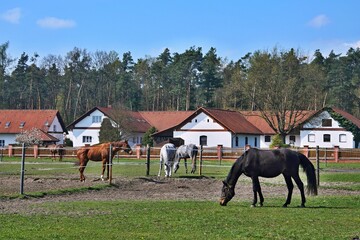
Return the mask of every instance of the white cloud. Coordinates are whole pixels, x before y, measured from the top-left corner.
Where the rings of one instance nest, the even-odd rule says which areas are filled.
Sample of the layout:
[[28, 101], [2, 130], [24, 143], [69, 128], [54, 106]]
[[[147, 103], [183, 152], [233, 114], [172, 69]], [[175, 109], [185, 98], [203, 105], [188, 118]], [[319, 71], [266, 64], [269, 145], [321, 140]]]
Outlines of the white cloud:
[[345, 43], [344, 45], [349, 48], [355, 48], [353, 49], [360, 48], [360, 39], [359, 41], [351, 43]]
[[15, 24], [19, 23], [21, 15], [21, 9], [19, 8], [14, 8], [12, 9], [11, 9], [2, 14], [1, 13], [1, 18], [8, 22]]
[[47, 28], [55, 29], [64, 28], [71, 28], [75, 26], [76, 25], [75, 21], [71, 20], [59, 19], [60, 18], [50, 17], [46, 17], [48, 18], [39, 19], [37, 22], [37, 23], [40, 27]]
[[330, 22], [329, 18], [325, 15], [321, 14], [323, 15], [319, 15], [313, 18], [309, 23], [310, 26], [316, 28], [320, 28], [326, 25]]

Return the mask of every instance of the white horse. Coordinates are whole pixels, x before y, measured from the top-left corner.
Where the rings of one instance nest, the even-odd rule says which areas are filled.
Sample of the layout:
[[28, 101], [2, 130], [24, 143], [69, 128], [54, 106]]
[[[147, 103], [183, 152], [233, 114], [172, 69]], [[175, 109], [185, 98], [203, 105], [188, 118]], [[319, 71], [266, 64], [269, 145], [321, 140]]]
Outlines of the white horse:
[[174, 164], [174, 160], [176, 151], [176, 149], [175, 145], [171, 143], [167, 143], [161, 148], [160, 153], [160, 166], [158, 175], [160, 178], [163, 165], [164, 163], [165, 167], [165, 177], [171, 177], [171, 168], [172, 168]]
[[187, 164], [187, 158], [190, 158], [192, 161], [192, 168], [191, 173], [195, 173], [196, 169], [196, 159], [198, 152], [198, 147], [194, 144], [190, 144], [186, 145], [181, 145], [177, 150], [175, 155], [174, 172], [175, 174], [179, 167], [179, 165], [180, 159], [184, 158], [186, 173], [188, 173]]

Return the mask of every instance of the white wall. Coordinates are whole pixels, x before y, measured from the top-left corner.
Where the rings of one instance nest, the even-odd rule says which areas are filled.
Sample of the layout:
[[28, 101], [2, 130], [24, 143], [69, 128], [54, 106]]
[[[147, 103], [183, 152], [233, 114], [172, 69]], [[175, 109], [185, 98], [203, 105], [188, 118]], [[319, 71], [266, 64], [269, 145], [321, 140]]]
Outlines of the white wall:
[[188, 144], [192, 143], [196, 145], [200, 145], [200, 136], [207, 136], [207, 147], [214, 147], [220, 144], [224, 146], [225, 147], [231, 147], [232, 145], [231, 141], [232, 137], [230, 132], [224, 132], [204, 131], [174, 131], [174, 137], [177, 138], [181, 138], [184, 140], [184, 144]]
[[[318, 146], [324, 148], [331, 148], [335, 146], [339, 146], [341, 148], [353, 148], [354, 146], [353, 138], [353, 134], [350, 132], [342, 130], [338, 122], [332, 118], [330, 114], [326, 111], [325, 111], [315, 117], [303, 126], [304, 129], [300, 131], [300, 139], [302, 148], [305, 144], [310, 147], [314, 147]], [[332, 119], [332, 126], [322, 127], [322, 119]], [[324, 142], [324, 134], [330, 134], [330, 142]], [[340, 135], [342, 135], [342, 141], [340, 141]]]

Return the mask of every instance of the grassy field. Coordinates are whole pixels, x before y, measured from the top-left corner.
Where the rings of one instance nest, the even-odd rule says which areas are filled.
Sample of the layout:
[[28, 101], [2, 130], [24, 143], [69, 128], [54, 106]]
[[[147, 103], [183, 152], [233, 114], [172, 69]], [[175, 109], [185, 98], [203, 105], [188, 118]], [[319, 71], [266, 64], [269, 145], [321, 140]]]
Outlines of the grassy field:
[[[0, 214], [0, 239], [208, 239], [342, 239], [352, 239], [360, 235], [360, 195], [354, 196], [323, 196], [313, 197], [308, 203], [306, 208], [298, 208], [294, 206], [287, 208], [281, 208], [284, 198], [266, 198], [266, 207], [258, 208], [250, 208], [248, 200], [237, 198], [231, 201], [227, 207], [220, 207], [217, 202], [207, 201], [162, 201], [144, 200], [84, 201], [50, 202], [34, 203], [29, 207], [30, 211], [19, 214], [6, 213]], [[333, 164], [321, 165], [320, 186], [326, 188], [334, 188], [360, 191], [360, 164]], [[72, 160], [68, 160], [62, 163], [53, 162], [49, 159], [26, 159], [26, 176], [39, 176], [43, 178], [50, 178], [63, 175], [78, 178], [77, 167], [73, 166]], [[114, 161], [114, 176], [134, 177], [145, 176], [146, 170], [144, 161], [132, 160]], [[221, 179], [226, 177], [232, 162], [224, 161], [221, 166], [215, 161], [204, 161], [203, 175]], [[4, 158], [0, 165], [0, 178], [12, 175], [19, 175], [20, 167], [20, 159]], [[88, 177], [99, 176], [100, 170], [99, 163], [90, 162], [85, 172]], [[150, 175], [156, 176], [159, 168], [158, 161], [153, 160], [151, 164]], [[184, 173], [183, 163], [176, 177], [182, 177]], [[298, 196], [293, 200], [299, 202]]]
[[[269, 199], [267, 207], [259, 208], [250, 208], [248, 202], [234, 201], [226, 207], [220, 207], [217, 203], [206, 201], [116, 201], [96, 202], [92, 201], [82, 202], [45, 203], [41, 205], [34, 205], [32, 213], [21, 215], [0, 214], [0, 233], [1, 239], [328, 239], [351, 239], [360, 235], [360, 197], [345, 197], [318, 197], [311, 201], [307, 208], [279, 208], [283, 199]], [[37, 211], [41, 213], [33, 213]]]

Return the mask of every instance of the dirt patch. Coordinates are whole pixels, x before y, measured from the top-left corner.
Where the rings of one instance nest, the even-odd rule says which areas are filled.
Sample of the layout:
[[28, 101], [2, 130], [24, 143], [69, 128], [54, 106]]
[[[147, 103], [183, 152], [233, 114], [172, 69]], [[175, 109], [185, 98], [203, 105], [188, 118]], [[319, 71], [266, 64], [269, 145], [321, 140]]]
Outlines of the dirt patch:
[[[0, 200], [0, 213], [25, 213], [30, 214], [34, 211], [32, 206], [46, 202], [85, 201], [89, 200], [100, 201], [125, 200], [188, 200], [211, 201], [218, 201], [222, 185], [221, 180], [217, 179], [204, 177], [198, 178], [169, 178], [147, 177], [139, 178], [117, 178], [113, 180], [113, 186], [102, 190], [90, 190], [82, 192], [54, 195], [47, 195], [40, 198], [31, 197], [23, 199], [4, 199]], [[95, 186], [101, 184], [109, 184], [96, 179], [81, 184], [78, 179], [55, 178], [51, 179], [31, 178], [25, 178], [25, 192], [33, 192], [40, 191], [45, 192], [50, 190], [54, 190]], [[233, 201], [247, 199], [251, 202], [252, 198], [252, 185], [250, 181], [242, 179], [238, 184], [236, 188], [236, 195]], [[265, 199], [271, 197], [284, 196], [284, 200], [287, 193], [286, 186], [281, 184], [263, 184], [262, 189]], [[19, 179], [15, 177], [1, 178], [1, 190], [3, 194], [8, 189], [19, 189]], [[359, 195], [359, 191], [350, 191], [320, 188], [319, 195]], [[295, 187], [293, 195], [299, 195], [299, 191]]]

